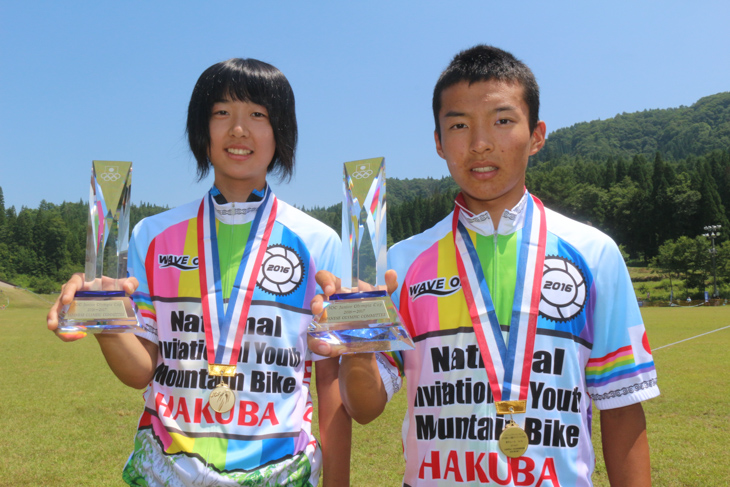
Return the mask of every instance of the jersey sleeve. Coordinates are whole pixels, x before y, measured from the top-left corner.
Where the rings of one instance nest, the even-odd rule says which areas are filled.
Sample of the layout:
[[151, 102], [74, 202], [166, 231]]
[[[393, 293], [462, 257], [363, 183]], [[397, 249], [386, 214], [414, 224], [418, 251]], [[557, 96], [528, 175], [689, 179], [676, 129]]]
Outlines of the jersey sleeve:
[[594, 309], [594, 337], [593, 346], [586, 368], [586, 379], [588, 391], [599, 409], [611, 409], [631, 405], [658, 396], [659, 392], [655, 367], [642, 318], [628, 272], [622, 257], [616, 245], [611, 241], [603, 251], [595, 275], [593, 290], [596, 294], [596, 305]]
[[150, 245], [146, 241], [144, 237], [144, 220], [135, 226], [130, 241], [128, 253], [128, 276], [137, 278], [139, 285], [132, 295], [132, 298], [138, 308], [137, 317], [141, 328], [133, 332], [138, 336], [156, 344], [158, 343], [157, 323], [156, 312], [151, 299], [147, 272], [145, 264]]
[[[340, 240], [336, 233], [328, 227], [322, 225], [322, 229], [306, 244], [311, 253], [315, 267], [312, 271], [312, 280], [317, 271], [324, 270], [331, 272], [335, 276], [340, 276], [340, 266], [341, 244]], [[315, 362], [327, 358], [311, 352], [309, 348], [306, 349], [307, 359]], [[319, 284], [315, 284], [316, 287], [315, 294], [321, 294], [322, 290]], [[305, 303], [305, 307], [309, 308], [310, 303]]]
[[[405, 377], [405, 365], [406, 355], [401, 351], [391, 351], [377, 354], [378, 365], [380, 372], [387, 394], [388, 401], [402, 388], [403, 382], [403, 377]], [[388, 261], [388, 269], [392, 269], [396, 271], [400, 284], [391, 296], [391, 298], [398, 309], [404, 325], [410, 334], [413, 335], [413, 328], [410, 322], [406, 301], [403, 297], [403, 290], [407, 289], [406, 280], [406, 273], [410, 260], [405, 259], [403, 255], [398, 255], [402, 245], [391, 247], [387, 255]], [[407, 298], [407, 290], [405, 295]]]
[[402, 378], [399, 368], [394, 360], [394, 356], [400, 356], [400, 352], [390, 352], [388, 353], [376, 353], [375, 356], [379, 371], [387, 396], [387, 401], [390, 401], [394, 395], [396, 393], [402, 388]]

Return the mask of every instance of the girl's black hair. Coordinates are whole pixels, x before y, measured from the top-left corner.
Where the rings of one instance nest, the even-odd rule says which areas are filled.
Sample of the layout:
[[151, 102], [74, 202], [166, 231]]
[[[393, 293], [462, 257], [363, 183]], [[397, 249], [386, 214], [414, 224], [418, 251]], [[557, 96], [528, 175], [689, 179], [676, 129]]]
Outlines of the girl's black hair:
[[276, 145], [274, 155], [267, 169], [268, 173], [277, 172], [282, 180], [290, 180], [293, 173], [298, 132], [296, 119], [294, 94], [288, 81], [281, 71], [267, 63], [253, 59], [234, 58], [216, 64], [205, 70], [199, 78], [193, 90], [188, 108], [187, 133], [190, 148], [197, 162], [197, 173], [200, 181], [209, 173], [211, 164], [208, 158], [210, 145], [209, 123], [213, 106], [217, 102], [226, 99], [249, 102], [264, 106], [267, 110]]

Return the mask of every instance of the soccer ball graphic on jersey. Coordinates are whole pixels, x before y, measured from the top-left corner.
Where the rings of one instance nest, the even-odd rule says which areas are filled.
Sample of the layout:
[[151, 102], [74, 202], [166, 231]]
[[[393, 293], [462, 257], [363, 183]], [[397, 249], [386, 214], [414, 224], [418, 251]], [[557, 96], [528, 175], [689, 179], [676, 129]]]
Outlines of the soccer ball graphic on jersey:
[[542, 294], [539, 309], [541, 316], [554, 321], [568, 321], [579, 315], [582, 311], [586, 300], [586, 283], [583, 274], [575, 264], [566, 258], [555, 256], [546, 256], [544, 263], [544, 268], [542, 284]]

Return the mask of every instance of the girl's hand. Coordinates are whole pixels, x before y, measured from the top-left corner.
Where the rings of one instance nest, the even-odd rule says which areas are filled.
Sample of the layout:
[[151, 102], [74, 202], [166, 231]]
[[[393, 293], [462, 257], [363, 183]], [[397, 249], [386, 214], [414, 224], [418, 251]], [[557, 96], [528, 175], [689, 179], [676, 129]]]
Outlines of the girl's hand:
[[[315, 277], [316, 281], [323, 290], [323, 294], [319, 294], [314, 297], [311, 302], [311, 310], [314, 316], [323, 313], [325, 299], [336, 293], [349, 292], [349, 289], [343, 289], [341, 286], [341, 280], [328, 271], [323, 270], [318, 272]], [[346, 347], [334, 345], [312, 337], [308, 334], [308, 346], [312, 352], [325, 357], [338, 357], [347, 351]], [[363, 291], [382, 290], [384, 287], [390, 296], [398, 288], [397, 273], [393, 270], [388, 270], [385, 274], [386, 286], [375, 287], [361, 281], [358, 283], [358, 290]]]
[[[86, 336], [86, 333], [72, 334], [63, 334], [58, 332], [58, 314], [62, 308], [72, 302], [77, 291], [89, 290], [92, 283], [84, 283], [84, 273], [77, 273], [72, 276], [67, 283], [63, 285], [61, 292], [55, 302], [51, 307], [47, 316], [47, 328], [52, 331], [62, 340], [67, 342], [77, 340]], [[139, 284], [136, 278], [124, 278], [117, 280], [123, 289], [127, 294], [131, 294], [135, 291]], [[116, 280], [108, 277], [101, 278], [102, 290], [114, 290]]]

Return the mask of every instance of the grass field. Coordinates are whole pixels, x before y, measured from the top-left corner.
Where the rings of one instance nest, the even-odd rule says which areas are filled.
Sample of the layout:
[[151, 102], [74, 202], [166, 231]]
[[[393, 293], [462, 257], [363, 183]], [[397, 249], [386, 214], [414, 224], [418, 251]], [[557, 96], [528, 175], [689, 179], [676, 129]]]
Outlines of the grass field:
[[[0, 486], [122, 486], [120, 471], [130, 452], [135, 428], [142, 405], [141, 392], [124, 387], [110, 372], [93, 337], [67, 344], [61, 342], [45, 329], [46, 302], [24, 292], [5, 289], [11, 305], [0, 313], [2, 368], [0, 378], [3, 412], [1, 422], [3, 435], [0, 441]], [[646, 308], [642, 310], [649, 334], [659, 375], [662, 396], [645, 403], [652, 457], [652, 474], [655, 486], [717, 487], [730, 485], [730, 404], [730, 359], [730, 328], [662, 348], [666, 345], [730, 325], [729, 306], [702, 308]], [[366, 426], [354, 425], [352, 484], [356, 486], [383, 486], [400, 485], [403, 468], [400, 440], [400, 427], [405, 407], [405, 394], [400, 393], [376, 421]], [[600, 455], [594, 479], [596, 486], [608, 486]], [[597, 434], [594, 443], [600, 453], [600, 438]]]

